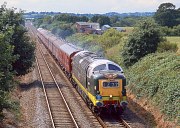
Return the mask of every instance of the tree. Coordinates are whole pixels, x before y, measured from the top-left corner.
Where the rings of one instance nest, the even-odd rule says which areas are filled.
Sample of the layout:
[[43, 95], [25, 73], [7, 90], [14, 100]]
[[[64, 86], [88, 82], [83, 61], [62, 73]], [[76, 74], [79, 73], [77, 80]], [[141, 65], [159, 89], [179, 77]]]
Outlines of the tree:
[[92, 17], [91, 20], [93, 22], [97, 22], [101, 25], [99, 26], [102, 26], [106, 24], [110, 25], [110, 18], [106, 16], [100, 15], [96, 15]]
[[60, 21], [62, 21], [68, 23], [74, 23], [80, 21], [88, 22], [87, 21], [89, 20], [88, 17], [84, 16], [80, 17], [76, 16], [72, 16], [68, 14], [59, 14], [61, 15], [57, 15], [53, 17], [53, 22]]
[[174, 5], [171, 3], [162, 3], [158, 8], [158, 9], [155, 14], [154, 17], [155, 21], [159, 24], [163, 26], [173, 27], [174, 26], [180, 24], [179, 20], [178, 20], [180, 13], [180, 12], [177, 8], [177, 10], [175, 9], [175, 5]]
[[5, 4], [1, 6], [1, 15], [2, 13], [0, 20], [1, 18], [0, 24], [1, 22], [0, 29], [2, 32], [6, 32], [9, 27], [12, 28], [12, 35], [13, 36], [9, 37], [10, 43], [14, 48], [13, 55], [15, 55], [19, 57], [13, 64], [13, 71], [14, 69], [17, 73], [17, 75], [23, 75], [27, 73], [32, 66], [33, 62], [34, 62], [35, 56], [34, 52], [35, 48], [33, 44], [30, 41], [28, 36], [27, 35], [26, 30], [22, 25], [24, 22], [23, 15], [22, 17], [23, 11], [17, 12], [16, 13], [14, 8], [10, 9], [8, 9], [6, 8], [6, 4]]
[[138, 27], [133, 30], [132, 34], [130, 34], [126, 43], [124, 47], [123, 53], [122, 53], [125, 66], [130, 66], [137, 62], [139, 59], [150, 53], [154, 53], [157, 49], [158, 45], [162, 40], [162, 35], [161, 37], [160, 31], [156, 23], [152, 20], [145, 20], [140, 23], [139, 23]]
[[23, 26], [18, 26], [15, 28], [15, 32], [12, 37], [14, 38], [12, 39], [14, 39], [12, 43], [15, 47], [14, 51], [14, 55], [19, 55], [19, 57], [13, 64], [13, 68], [17, 73], [17, 75], [24, 75], [29, 72], [31, 68], [33, 65], [35, 59], [35, 55], [34, 53], [35, 49], [35, 45], [34, 47], [31, 41], [30, 43], [30, 38], [28, 37], [26, 32], [27, 32], [24, 28]]
[[0, 64], [0, 90], [5, 91], [9, 91], [9, 89], [12, 84], [14, 72], [12, 72], [12, 64], [17, 58], [17, 56], [13, 55], [14, 46], [10, 45], [10, 41], [9, 39], [11, 38], [12, 34], [13, 33], [12, 28], [8, 28], [8, 30], [4, 33], [3, 34], [0, 30], [0, 61], [1, 59]]
[[119, 17], [117, 16], [114, 16], [110, 17], [110, 20], [111, 24], [115, 24], [119, 19]]
[[79, 21], [88, 22], [89, 20], [89, 18], [85, 16], [81, 16], [83, 17], [79, 17]]
[[28, 71], [32, 66], [32, 65], [34, 58], [34, 47], [29, 40], [28, 36], [27, 36], [25, 28], [22, 26], [24, 22], [22, 14], [22, 11], [15, 13], [15, 8], [9, 9], [6, 8], [6, 3], [1, 6], [0, 11], [0, 121], [2, 118], [2, 112], [4, 108], [12, 108], [12, 104], [9, 100], [9, 99], [8, 95], [10, 90], [13, 86], [14, 85], [14, 81], [13, 79], [15, 75], [16, 72], [18, 76], [19, 75], [22, 75], [28, 72]]
[[3, 21], [2, 22], [2, 26], [5, 26], [5, 28], [1, 30], [6, 31], [6, 27], [13, 27], [13, 33], [11, 38], [10, 36], [10, 44], [15, 47], [14, 48], [13, 55], [19, 56], [19, 58], [14, 62], [12, 66], [13, 66], [13, 70], [15, 70], [18, 76], [19, 75], [23, 75], [27, 73], [32, 66], [35, 59], [35, 55], [34, 53], [35, 47], [27, 35], [27, 31], [22, 25], [24, 22], [23, 15], [22, 17], [23, 12], [22, 11], [15, 13], [15, 9], [14, 8], [10, 9], [6, 9], [6, 6], [2, 6], [2, 10], [4, 11], [2, 17]]
[[99, 15], [95, 15], [89, 20], [92, 22], [97, 22], [97, 21], [99, 17]]
[[98, 41], [102, 48], [105, 50], [115, 45], [120, 43], [122, 36], [121, 32], [118, 31], [114, 29], [109, 29], [104, 33], [103, 34], [103, 35], [99, 37]]
[[[13, 55], [14, 46], [10, 45], [10, 40], [12, 36], [13, 30], [13, 28], [12, 27], [8, 27], [7, 26], [6, 31], [2, 31], [2, 29], [0, 29], [0, 120], [2, 119], [3, 115], [2, 113], [3, 109], [11, 106], [8, 101], [8, 92], [12, 86], [13, 81], [13, 77], [15, 73], [13, 72], [12, 71], [12, 64], [17, 58], [17, 56]], [[2, 26], [2, 21], [1, 23], [0, 21], [0, 28], [5, 28]], [[2, 16], [1, 14], [0, 18]]]
[[110, 18], [106, 16], [100, 16], [98, 20], [96, 21], [101, 25], [99, 26], [107, 25], [105, 24], [110, 25]]
[[47, 16], [43, 18], [43, 22], [49, 24], [53, 23], [52, 22], [52, 20], [51, 16]]

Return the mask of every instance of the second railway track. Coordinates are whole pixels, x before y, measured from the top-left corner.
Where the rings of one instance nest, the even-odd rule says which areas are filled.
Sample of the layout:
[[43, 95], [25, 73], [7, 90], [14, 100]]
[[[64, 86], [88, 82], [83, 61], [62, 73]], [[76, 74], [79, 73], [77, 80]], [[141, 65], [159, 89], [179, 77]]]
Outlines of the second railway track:
[[37, 56], [36, 60], [40, 76], [41, 81], [43, 86], [43, 90], [45, 94], [47, 105], [48, 103], [48, 111], [49, 111], [52, 124], [52, 126], [53, 128], [58, 127], [75, 127], [77, 128], [78, 126], [77, 122], [75, 120], [74, 116], [73, 116], [71, 111], [60, 89], [60, 83], [58, 84], [55, 79], [55, 78], [52, 73], [50, 68], [49, 67], [41, 50], [41, 49], [39, 45], [37, 51]]

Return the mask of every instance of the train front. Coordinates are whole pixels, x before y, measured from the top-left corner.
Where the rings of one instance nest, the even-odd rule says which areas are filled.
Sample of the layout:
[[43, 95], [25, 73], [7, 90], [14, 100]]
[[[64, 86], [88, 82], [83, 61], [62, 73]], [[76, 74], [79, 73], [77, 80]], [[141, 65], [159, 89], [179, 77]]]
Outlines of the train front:
[[87, 77], [89, 74], [88, 84], [91, 85], [89, 86], [94, 85], [94, 91], [95, 99], [92, 101], [95, 103], [93, 103], [96, 107], [97, 111], [101, 111], [103, 107], [104, 108], [110, 112], [114, 111], [120, 113], [122, 113], [124, 109], [125, 109], [127, 105], [126, 96], [126, 88], [125, 90], [126, 83], [126, 79], [123, 73], [123, 71], [121, 67], [115, 63], [111, 61], [107, 60], [97, 60], [90, 64], [90, 65], [87, 71]]

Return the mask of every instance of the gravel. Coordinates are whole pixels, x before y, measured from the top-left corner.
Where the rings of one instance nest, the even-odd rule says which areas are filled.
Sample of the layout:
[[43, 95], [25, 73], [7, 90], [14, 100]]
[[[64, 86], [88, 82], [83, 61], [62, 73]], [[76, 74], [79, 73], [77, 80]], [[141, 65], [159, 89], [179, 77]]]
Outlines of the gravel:
[[21, 84], [21, 95], [22, 95], [20, 100], [21, 112], [23, 114], [22, 117], [23, 122], [21, 123], [19, 127], [22, 128], [49, 128], [50, 124], [49, 120], [49, 116], [45, 106], [46, 106], [46, 104], [42, 90], [40, 82], [38, 81], [38, 77], [37, 70], [36, 67], [33, 71], [25, 76], [24, 75], [23, 82], [25, 84]]

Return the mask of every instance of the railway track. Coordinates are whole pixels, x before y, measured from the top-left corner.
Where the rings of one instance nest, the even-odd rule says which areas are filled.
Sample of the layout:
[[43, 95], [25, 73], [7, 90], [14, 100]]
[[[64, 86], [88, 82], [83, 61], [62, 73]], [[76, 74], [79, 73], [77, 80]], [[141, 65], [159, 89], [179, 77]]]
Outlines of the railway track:
[[131, 128], [130, 123], [124, 119], [120, 117], [112, 115], [106, 114], [108, 115], [101, 115], [100, 117], [98, 116], [97, 118], [101, 124], [104, 128]]
[[37, 54], [36, 61], [38, 67], [38, 71], [40, 75], [40, 77], [43, 87], [43, 89], [45, 96], [51, 121], [52, 125], [53, 128], [71, 127], [75, 127], [78, 128], [78, 125], [66, 101], [60, 88], [60, 83], [57, 83], [55, 78], [52, 73], [51, 69], [49, 67], [48, 63], [47, 63], [43, 54], [39, 45], [36, 54]]

